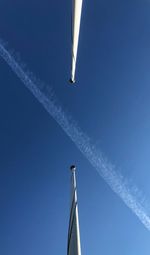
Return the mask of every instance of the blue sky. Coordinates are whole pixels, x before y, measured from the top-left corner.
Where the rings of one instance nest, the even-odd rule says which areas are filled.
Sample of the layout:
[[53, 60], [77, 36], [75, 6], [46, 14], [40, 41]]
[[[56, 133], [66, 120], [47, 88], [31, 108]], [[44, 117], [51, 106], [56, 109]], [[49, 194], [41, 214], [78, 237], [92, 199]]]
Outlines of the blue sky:
[[[20, 62], [26, 62], [26, 70], [31, 70], [35, 76], [52, 87], [57, 97], [66, 111], [70, 113], [82, 129], [92, 140], [98, 149], [102, 151], [107, 158], [125, 178], [131, 180], [141, 191], [149, 203], [150, 190], [149, 181], [150, 175], [149, 171], [150, 161], [149, 153], [150, 149], [150, 125], [149, 114], [150, 102], [149, 98], [150, 90], [150, 78], [149, 74], [150, 58], [150, 35], [149, 31], [150, 23], [150, 1], [94, 1], [84, 1], [76, 77], [77, 83], [76, 87], [69, 86], [68, 81], [70, 74], [70, 54], [71, 50], [70, 19], [71, 1], [62, 2], [58, 1], [15, 1], [1, 0], [0, 5], [0, 37], [8, 43], [8, 47], [20, 55]], [[0, 196], [1, 200], [0, 221], [0, 253], [4, 255], [15, 255], [66, 254], [67, 232], [69, 212], [70, 178], [69, 165], [75, 162], [78, 168], [77, 176], [82, 248], [82, 254], [127, 255], [148, 255], [150, 248], [150, 233], [132, 212], [98, 175], [94, 169], [56, 123], [10, 69], [4, 61], [0, 58], [0, 83], [1, 87], [0, 100], [0, 114], [1, 118], [0, 133]]]

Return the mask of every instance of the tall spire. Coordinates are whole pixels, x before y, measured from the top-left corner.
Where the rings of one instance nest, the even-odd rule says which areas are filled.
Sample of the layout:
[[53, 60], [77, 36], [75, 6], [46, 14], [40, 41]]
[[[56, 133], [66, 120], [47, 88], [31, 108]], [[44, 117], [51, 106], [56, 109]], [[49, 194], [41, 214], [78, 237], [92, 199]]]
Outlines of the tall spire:
[[71, 186], [72, 188], [71, 201], [70, 216], [68, 234], [68, 240], [67, 255], [81, 255], [81, 251], [80, 236], [79, 223], [78, 212], [77, 195], [76, 178], [76, 173], [75, 175], [76, 169], [76, 168], [73, 164], [70, 168], [71, 172]]

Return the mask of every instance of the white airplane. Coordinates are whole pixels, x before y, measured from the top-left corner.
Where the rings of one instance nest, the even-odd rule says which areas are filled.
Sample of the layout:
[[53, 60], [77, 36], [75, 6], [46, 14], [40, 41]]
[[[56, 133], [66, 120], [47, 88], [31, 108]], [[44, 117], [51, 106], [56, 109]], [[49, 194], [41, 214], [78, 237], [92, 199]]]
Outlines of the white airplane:
[[72, 13], [73, 11], [72, 20], [72, 58], [71, 75], [70, 82], [73, 83], [75, 83], [75, 79], [76, 63], [77, 58], [78, 44], [79, 40], [80, 24], [81, 19], [82, 5], [83, 0], [72, 0], [73, 2], [73, 8]]

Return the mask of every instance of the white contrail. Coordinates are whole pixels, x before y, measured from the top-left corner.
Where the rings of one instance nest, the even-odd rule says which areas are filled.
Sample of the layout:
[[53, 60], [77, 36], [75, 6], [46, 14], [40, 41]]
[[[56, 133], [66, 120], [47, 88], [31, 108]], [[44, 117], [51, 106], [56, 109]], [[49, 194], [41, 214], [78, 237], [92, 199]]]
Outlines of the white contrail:
[[23, 70], [23, 69], [18, 63], [10, 52], [6, 48], [2, 42], [0, 42], [0, 55], [11, 68], [24, 84], [33, 94], [44, 107], [47, 111], [56, 121], [70, 138], [74, 142], [77, 147], [89, 161], [99, 174], [106, 182], [111, 188], [124, 202], [137, 216], [147, 229], [150, 230], [150, 217], [145, 207], [139, 198], [136, 188], [134, 188], [134, 193], [132, 188], [126, 180], [120, 174], [115, 171], [113, 166], [109, 163], [107, 161], [97, 149], [92, 144], [89, 139], [74, 122], [63, 110], [60, 104], [55, 101], [52, 92], [48, 88], [48, 86], [45, 86], [41, 83], [36, 83], [32, 77], [31, 79], [29, 74]]

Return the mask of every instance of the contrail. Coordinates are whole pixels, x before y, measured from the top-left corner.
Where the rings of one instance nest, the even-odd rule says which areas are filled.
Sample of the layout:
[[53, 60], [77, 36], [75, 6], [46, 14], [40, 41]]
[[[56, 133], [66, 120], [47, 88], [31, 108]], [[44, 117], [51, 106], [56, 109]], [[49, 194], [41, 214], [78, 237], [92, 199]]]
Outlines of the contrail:
[[37, 99], [44, 107], [47, 111], [55, 120], [61, 127], [74, 143], [76, 146], [88, 160], [98, 173], [105, 181], [111, 188], [124, 202], [140, 220], [149, 231], [150, 229], [150, 217], [145, 207], [143, 202], [139, 199], [138, 192], [137, 188], [130, 187], [129, 183], [123, 176], [118, 173], [115, 169], [103, 156], [90, 141], [89, 137], [85, 135], [82, 131], [76, 124], [73, 119], [66, 114], [63, 110], [60, 104], [55, 100], [51, 89], [39, 82], [37, 82], [20, 66], [11, 52], [7, 50], [7, 49], [1, 41], [0, 43], [0, 55], [3, 59], [11, 68], [14, 72], [24, 84], [33, 94]]

